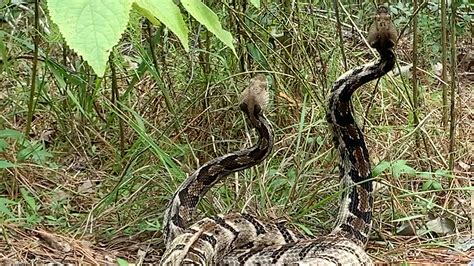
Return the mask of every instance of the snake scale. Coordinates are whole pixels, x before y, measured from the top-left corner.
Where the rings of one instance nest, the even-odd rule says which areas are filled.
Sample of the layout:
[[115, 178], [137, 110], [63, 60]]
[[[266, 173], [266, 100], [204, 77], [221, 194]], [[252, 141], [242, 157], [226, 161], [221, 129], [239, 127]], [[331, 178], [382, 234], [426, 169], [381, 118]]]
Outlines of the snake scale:
[[353, 68], [342, 75], [335, 81], [331, 91], [326, 118], [332, 130], [334, 144], [338, 149], [340, 156], [339, 166], [342, 191], [339, 210], [334, 228], [330, 234], [312, 239], [307, 239], [285, 227], [284, 223], [275, 223], [265, 222], [247, 213], [234, 213], [205, 218], [193, 223], [193, 214], [200, 199], [212, 186], [230, 174], [256, 165], [264, 160], [270, 153], [273, 145], [273, 135], [270, 125], [263, 112], [268, 96], [266, 78], [262, 75], [256, 75], [242, 94], [240, 107], [258, 133], [258, 141], [254, 146], [216, 158], [204, 164], [185, 180], [176, 191], [165, 210], [163, 227], [166, 249], [161, 261], [161, 265], [345, 265], [373, 265], [372, 260], [364, 250], [372, 224], [373, 189], [368, 151], [361, 131], [354, 120], [351, 103], [351, 95], [365, 83], [383, 76], [393, 68], [395, 63], [395, 55], [392, 49], [396, 40], [396, 33], [386, 7], [380, 6], [369, 31], [368, 42], [376, 49], [380, 57], [377, 61]]

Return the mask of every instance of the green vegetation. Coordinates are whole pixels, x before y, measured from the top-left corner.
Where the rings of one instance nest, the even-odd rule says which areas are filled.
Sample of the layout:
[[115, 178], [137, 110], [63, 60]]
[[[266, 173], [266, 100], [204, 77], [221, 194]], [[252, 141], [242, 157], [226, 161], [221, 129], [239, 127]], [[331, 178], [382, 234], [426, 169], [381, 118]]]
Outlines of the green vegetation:
[[[326, 99], [333, 81], [344, 72], [344, 57], [349, 68], [371, 61], [375, 57], [363, 40], [376, 7], [369, 1], [358, 4], [343, 0], [339, 10], [345, 58], [341, 53], [333, 1], [203, 1], [219, 18], [220, 24], [186, 5], [194, 1], [182, 1], [174, 15], [182, 17], [183, 24], [159, 16], [160, 7], [144, 0], [122, 1], [130, 12], [112, 13], [100, 23], [118, 19], [122, 29], [96, 28], [104, 36], [111, 37], [98, 56], [92, 54], [90, 31], [78, 36], [60, 22], [53, 19], [55, 7], [60, 20], [68, 20], [64, 1], [42, 1], [35, 13], [35, 3], [0, 0], [0, 223], [2, 252], [8, 261], [31, 260], [53, 260], [65, 262], [115, 262], [121, 265], [136, 261], [147, 247], [146, 261], [157, 260], [162, 250], [161, 228], [162, 214], [169, 199], [188, 173], [211, 158], [248, 146], [254, 141], [253, 134], [237, 106], [238, 96], [252, 75], [263, 72], [272, 78], [272, 101], [267, 113], [274, 126], [276, 144], [270, 158], [260, 165], [232, 176], [211, 190], [200, 205], [201, 216], [244, 210], [268, 219], [283, 217], [294, 227], [309, 235], [323, 234], [332, 227], [338, 203], [338, 159], [325, 118]], [[354, 96], [353, 104], [366, 137], [376, 181], [375, 214], [369, 252], [378, 261], [399, 261], [416, 259], [436, 260], [430, 253], [455, 263], [447, 251], [471, 230], [471, 206], [473, 159], [472, 80], [463, 73], [472, 72], [463, 60], [472, 54], [472, 3], [457, 0], [456, 30], [457, 72], [455, 101], [454, 168], [449, 165], [450, 131], [442, 124], [443, 108], [442, 86], [436, 64], [441, 61], [441, 50], [450, 48], [441, 46], [439, 1], [426, 1], [417, 12], [419, 41], [416, 52], [412, 48], [411, 22], [414, 11], [412, 4], [400, 2], [390, 7], [397, 27], [402, 34], [396, 47], [400, 68], [412, 61], [413, 52], [418, 54], [418, 102], [414, 104], [409, 74], [391, 75], [367, 85]], [[455, 253], [459, 261], [465, 262], [470, 255]], [[77, 252], [64, 258], [68, 245]], [[50, 244], [51, 233], [61, 246]], [[437, 252], [424, 252], [435, 247]]]

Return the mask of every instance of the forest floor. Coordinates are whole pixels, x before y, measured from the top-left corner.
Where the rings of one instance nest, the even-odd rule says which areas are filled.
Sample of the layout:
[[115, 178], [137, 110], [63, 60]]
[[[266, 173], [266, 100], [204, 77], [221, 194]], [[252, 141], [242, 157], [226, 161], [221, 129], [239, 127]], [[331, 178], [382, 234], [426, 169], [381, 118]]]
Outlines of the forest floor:
[[[92, 244], [87, 237], [79, 237], [73, 238], [59, 234], [39, 229], [28, 230], [17, 228], [13, 225], [5, 225], [2, 230], [8, 230], [8, 239], [0, 239], [0, 249], [2, 253], [0, 261], [3, 265], [18, 262], [25, 262], [37, 264], [46, 263], [65, 263], [77, 265], [82, 264], [94, 264], [98, 265], [111, 264], [117, 264], [119, 258], [125, 258], [129, 265], [144, 263], [156, 264], [159, 260], [164, 248], [160, 239], [152, 236], [120, 237], [109, 242]], [[416, 237], [407, 237], [393, 236], [383, 242], [370, 242], [367, 249], [377, 265], [468, 265], [474, 257], [474, 250], [456, 251], [451, 248], [431, 247], [429, 243], [424, 243]], [[390, 241], [390, 249], [387, 245], [386, 241]]]

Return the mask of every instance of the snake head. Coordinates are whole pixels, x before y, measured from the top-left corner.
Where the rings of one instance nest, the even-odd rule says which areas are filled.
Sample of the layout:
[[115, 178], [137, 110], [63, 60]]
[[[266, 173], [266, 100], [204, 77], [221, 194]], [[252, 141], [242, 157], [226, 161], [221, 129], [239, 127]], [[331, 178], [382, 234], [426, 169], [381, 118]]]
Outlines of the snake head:
[[242, 92], [241, 96], [240, 107], [242, 111], [250, 115], [259, 115], [266, 106], [268, 102], [269, 97], [267, 88], [268, 84], [265, 75], [261, 74], [257, 74], [254, 78], [251, 79], [249, 84], [247, 88]]

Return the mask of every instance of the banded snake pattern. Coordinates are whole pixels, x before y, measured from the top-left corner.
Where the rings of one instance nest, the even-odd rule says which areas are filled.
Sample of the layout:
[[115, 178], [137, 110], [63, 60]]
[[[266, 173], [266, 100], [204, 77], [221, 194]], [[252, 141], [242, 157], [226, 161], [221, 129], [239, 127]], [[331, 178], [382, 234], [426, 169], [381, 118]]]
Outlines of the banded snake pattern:
[[270, 153], [273, 145], [273, 134], [270, 125], [263, 112], [268, 96], [266, 78], [262, 75], [257, 75], [242, 93], [240, 106], [259, 135], [258, 141], [254, 146], [216, 158], [204, 164], [185, 180], [176, 191], [169, 203], [164, 215], [163, 232], [165, 239], [166, 250], [161, 261], [161, 265], [345, 265], [373, 265], [372, 260], [364, 250], [372, 224], [373, 189], [369, 156], [362, 132], [357, 125], [352, 112], [351, 97], [355, 91], [365, 83], [381, 77], [391, 70], [395, 63], [395, 55], [392, 48], [395, 44], [396, 33], [386, 7], [380, 6], [369, 31], [368, 42], [376, 49], [380, 57], [377, 61], [353, 68], [342, 75], [334, 82], [328, 102], [327, 120], [332, 130], [334, 144], [338, 149], [340, 156], [339, 166], [342, 191], [339, 210], [334, 228], [330, 234], [312, 239], [307, 239], [285, 227], [284, 223], [271, 223], [262, 221], [252, 215], [243, 213], [234, 213], [205, 218], [193, 223], [193, 214], [200, 199], [212, 186], [230, 174], [256, 165], [264, 160]]

